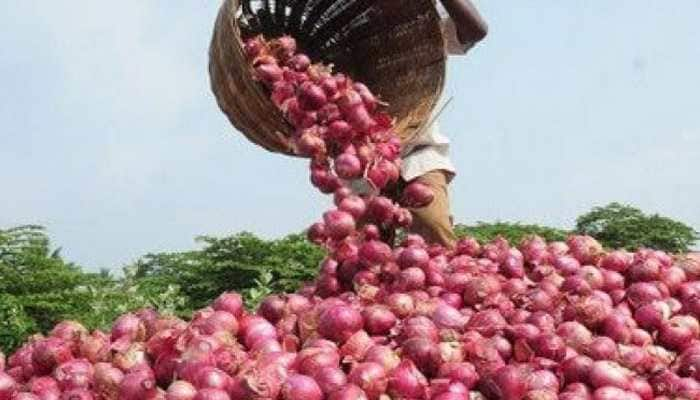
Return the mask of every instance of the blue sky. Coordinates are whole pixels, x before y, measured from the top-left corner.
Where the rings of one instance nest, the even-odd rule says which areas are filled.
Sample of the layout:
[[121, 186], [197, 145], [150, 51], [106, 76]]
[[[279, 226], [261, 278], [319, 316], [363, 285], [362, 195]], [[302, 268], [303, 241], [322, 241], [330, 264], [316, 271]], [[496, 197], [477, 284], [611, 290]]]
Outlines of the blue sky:
[[[208, 87], [207, 48], [219, 1], [165, 0], [79, 1], [0, 1], [0, 158], [0, 227], [35, 222], [46, 226], [66, 257], [90, 268], [119, 267], [146, 252], [192, 248], [195, 235], [251, 231], [266, 237], [278, 237], [307, 227], [330, 204], [310, 188], [305, 162], [263, 152], [235, 133], [217, 107]], [[698, 112], [700, 81], [700, 33], [697, 29], [698, 1], [651, 2], [594, 0], [585, 2], [544, 1], [513, 2], [481, 0], [478, 4], [491, 27], [489, 38], [466, 57], [450, 60], [447, 94], [455, 99], [440, 119], [444, 132], [453, 139], [453, 158], [460, 171], [452, 187], [453, 209], [457, 222], [503, 220], [571, 226], [576, 216], [597, 205], [620, 200], [685, 221], [700, 230], [700, 116]]]

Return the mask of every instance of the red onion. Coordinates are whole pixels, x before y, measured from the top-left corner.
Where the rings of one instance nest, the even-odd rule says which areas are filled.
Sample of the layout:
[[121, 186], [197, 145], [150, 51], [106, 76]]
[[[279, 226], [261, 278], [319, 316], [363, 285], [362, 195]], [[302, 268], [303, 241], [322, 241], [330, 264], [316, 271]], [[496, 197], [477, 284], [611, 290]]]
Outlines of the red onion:
[[492, 336], [505, 328], [507, 324], [505, 320], [499, 312], [494, 310], [486, 310], [475, 313], [469, 320], [465, 328], [473, 330], [487, 337]]
[[527, 386], [529, 391], [538, 390], [542, 390], [557, 393], [559, 392], [560, 386], [559, 378], [552, 372], [547, 370], [541, 370], [533, 372], [527, 376]]
[[120, 400], [138, 400], [147, 398], [152, 395], [156, 388], [155, 381], [152, 372], [144, 371], [139, 371], [127, 374], [121, 382], [118, 391]]
[[243, 310], [243, 304], [242, 297], [237, 293], [223, 293], [213, 302], [212, 306], [214, 310], [219, 311], [225, 311], [230, 313], [237, 317], [240, 317]]
[[353, 384], [349, 384], [344, 387], [336, 391], [329, 395], [328, 400], [368, 400], [366, 393], [358, 386]]
[[575, 258], [571, 256], [565, 255], [555, 256], [553, 264], [556, 269], [562, 274], [566, 276], [572, 275], [578, 273], [581, 267], [580, 262]]
[[386, 224], [392, 222], [395, 211], [395, 207], [392, 201], [384, 196], [378, 196], [371, 199], [368, 204], [368, 215], [372, 220], [378, 224]]
[[404, 188], [401, 199], [401, 204], [406, 207], [411, 208], [420, 208], [428, 206], [434, 200], [434, 194], [431, 187], [419, 181], [413, 181]]
[[365, 328], [370, 335], [386, 335], [393, 328], [397, 321], [396, 316], [390, 311], [388, 307], [379, 305], [373, 305], [375, 306], [370, 306], [364, 309], [362, 314], [365, 322]]
[[402, 270], [400, 273], [397, 282], [399, 289], [407, 291], [419, 289], [425, 286], [426, 277], [424, 271], [421, 269], [416, 267], [413, 267]]
[[391, 249], [387, 244], [377, 240], [373, 240], [366, 242], [360, 247], [359, 252], [360, 261], [365, 265], [369, 266], [378, 264], [382, 264], [390, 260], [392, 256]]
[[552, 315], [542, 311], [538, 311], [531, 314], [526, 321], [527, 322], [532, 324], [539, 328], [543, 332], [553, 332], [555, 327], [555, 321]]
[[585, 356], [574, 356], [576, 357], [569, 358], [561, 363], [560, 370], [566, 383], [587, 382], [593, 365], [593, 360]]
[[452, 306], [442, 303], [435, 308], [432, 318], [438, 328], [445, 329], [454, 329], [460, 331], [463, 329], [468, 320], [469, 319]]
[[343, 179], [353, 179], [359, 177], [363, 171], [361, 162], [358, 157], [352, 154], [344, 153], [336, 158], [334, 164], [335, 170], [338, 176]]
[[653, 389], [647, 380], [639, 377], [631, 378], [630, 386], [629, 390], [634, 393], [635, 393], [643, 400], [652, 400], [654, 396]]
[[633, 281], [639, 282], [644, 281], [653, 281], [657, 280], [660, 274], [661, 270], [661, 265], [659, 261], [655, 259], [647, 259], [640, 263], [633, 264], [627, 272], [627, 276]]
[[340, 362], [340, 357], [337, 349], [312, 347], [308, 347], [300, 352], [297, 358], [297, 368], [300, 373], [308, 375], [312, 375], [317, 371], [325, 367], [337, 367]]
[[590, 344], [587, 350], [588, 355], [595, 360], [600, 360], [617, 359], [617, 347], [616, 342], [609, 338], [605, 336], [601, 336], [594, 339]]
[[608, 386], [612, 386], [623, 389], [629, 389], [631, 372], [613, 361], [595, 361], [592, 365], [589, 378], [592, 385], [597, 388]]
[[413, 361], [418, 368], [425, 374], [431, 377], [436, 374], [441, 362], [441, 357], [439, 347], [433, 342], [427, 339], [420, 337], [414, 337], [403, 342], [402, 347], [402, 356]]
[[405, 318], [409, 316], [413, 313], [415, 307], [413, 299], [410, 295], [403, 293], [392, 293], [386, 298], [385, 303], [397, 317], [401, 318]]
[[50, 373], [56, 366], [73, 358], [70, 346], [70, 343], [58, 338], [51, 337], [40, 341], [34, 345], [34, 349], [31, 355], [32, 364], [35, 372], [42, 375]]
[[585, 326], [578, 322], [574, 321], [567, 321], [559, 325], [556, 331], [557, 335], [563, 339], [567, 345], [575, 349], [579, 350], [589, 345], [593, 338], [591, 333]]
[[198, 391], [196, 397], [195, 395], [194, 400], [231, 400], [231, 398], [227, 392], [221, 389], [208, 388], [202, 389]]
[[168, 388], [166, 394], [166, 400], [193, 400], [197, 394], [196, 388], [191, 384], [189, 382], [180, 380], [172, 383]]
[[321, 389], [314, 379], [305, 375], [295, 374], [291, 374], [282, 387], [282, 397], [286, 400], [323, 400], [323, 395]]
[[566, 354], [566, 343], [560, 337], [550, 334], [541, 334], [529, 342], [536, 355], [556, 361], [562, 361]]
[[339, 367], [323, 367], [314, 374], [314, 378], [320, 389], [325, 395], [329, 395], [345, 386], [347, 383], [347, 376]]
[[348, 381], [362, 389], [370, 400], [377, 400], [381, 394], [385, 393], [388, 385], [388, 379], [384, 370], [380, 364], [369, 362], [365, 363], [361, 363], [354, 366], [348, 376]]
[[85, 389], [93, 385], [94, 372], [93, 365], [88, 361], [84, 359], [74, 359], [61, 364], [55, 369], [53, 374], [55, 379], [63, 390], [81, 389]]
[[700, 332], [700, 326], [695, 318], [688, 316], [676, 316], [666, 321], [662, 322], [659, 328], [658, 342], [670, 349], [681, 350], [685, 348], [692, 340], [697, 339]]
[[427, 266], [428, 262], [430, 261], [430, 257], [428, 253], [424, 248], [416, 246], [410, 246], [402, 249], [397, 260], [397, 262], [402, 269], [405, 269], [413, 267], [423, 268]]
[[24, 392], [20, 393], [16, 393], [12, 399], [15, 400], [41, 400], [38, 396], [32, 393]]
[[605, 386], [596, 390], [593, 395], [593, 400], [628, 400], [628, 392], [624, 390], [617, 387], [611, 386]]
[[417, 369], [413, 362], [404, 359], [397, 367], [393, 369], [389, 375], [388, 384], [388, 393], [393, 397], [400, 398], [421, 399], [425, 397], [428, 382], [424, 375]]
[[213, 367], [205, 367], [196, 372], [194, 382], [193, 382], [198, 389], [212, 388], [217, 389], [227, 389], [230, 385], [230, 377], [225, 372]]
[[448, 362], [441, 365], [438, 372], [438, 376], [442, 378], [447, 378], [451, 380], [460, 382], [466, 386], [469, 389], [473, 388], [479, 380], [479, 376], [475, 368], [471, 363], [465, 362]]
[[14, 379], [5, 372], [0, 371], [0, 400], [12, 400], [13, 396], [19, 389], [19, 387]]
[[351, 214], [340, 210], [335, 210], [326, 212], [323, 217], [329, 236], [337, 240], [343, 239], [355, 230], [355, 220]]
[[493, 276], [485, 275], [486, 276], [477, 277], [468, 281], [464, 291], [464, 303], [467, 305], [472, 306], [482, 302], [489, 295], [501, 291], [502, 289], [498, 279]]
[[363, 320], [362, 316], [359, 312], [348, 306], [338, 305], [327, 310], [320, 315], [318, 330], [321, 335], [337, 342], [343, 342], [349, 338], [353, 334], [362, 328], [363, 324]]
[[382, 345], [377, 345], [370, 347], [365, 355], [364, 362], [374, 362], [379, 364], [383, 366], [386, 371], [390, 371], [394, 368], [399, 364], [401, 360], [396, 352], [391, 347]]
[[481, 386], [481, 391], [485, 393], [490, 398], [506, 400], [519, 400], [525, 397], [527, 390], [527, 380], [520, 368], [509, 365], [498, 370], [494, 375], [487, 378]]

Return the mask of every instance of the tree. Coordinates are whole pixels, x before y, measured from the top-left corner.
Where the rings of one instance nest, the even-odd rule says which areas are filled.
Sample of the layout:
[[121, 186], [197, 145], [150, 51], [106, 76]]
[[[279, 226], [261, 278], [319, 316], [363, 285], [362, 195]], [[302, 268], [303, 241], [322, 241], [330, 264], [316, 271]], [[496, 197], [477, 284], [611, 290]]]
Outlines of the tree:
[[538, 225], [527, 225], [518, 223], [500, 222], [491, 223], [479, 222], [475, 225], [463, 225], [459, 224], [455, 226], [455, 232], [458, 237], [470, 236], [473, 237], [482, 243], [486, 243], [491, 241], [500, 236], [506, 239], [513, 245], [519, 244], [526, 236], [534, 234], [538, 235], [549, 241], [556, 241], [565, 240], [570, 233], [566, 230]]
[[577, 232], [591, 236], [595, 238], [608, 248], [624, 248], [630, 250], [635, 250], [639, 248], [649, 248], [661, 250], [673, 253], [683, 253], [688, 252], [690, 248], [698, 239], [698, 233], [692, 228], [685, 224], [657, 214], [648, 215], [636, 208], [618, 203], [612, 203], [604, 207], [597, 207], [577, 219], [576, 228]]

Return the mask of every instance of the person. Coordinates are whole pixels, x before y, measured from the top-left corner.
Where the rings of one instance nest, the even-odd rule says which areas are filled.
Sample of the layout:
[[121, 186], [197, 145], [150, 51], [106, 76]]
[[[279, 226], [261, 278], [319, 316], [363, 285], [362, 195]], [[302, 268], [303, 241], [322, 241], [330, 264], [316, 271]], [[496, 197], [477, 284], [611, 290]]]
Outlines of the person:
[[[401, 179], [406, 182], [417, 180], [429, 186], [434, 194], [434, 201], [429, 205], [419, 209], [412, 209], [413, 223], [410, 231], [422, 235], [428, 242], [441, 244], [452, 249], [456, 242], [450, 209], [448, 187], [457, 172], [449, 156], [450, 140], [442, 134], [437, 123], [432, 123], [408, 143], [404, 143], [402, 151], [403, 162], [401, 169]], [[483, 40], [489, 31], [487, 25], [471, 0], [440, 0], [436, 5], [440, 18], [447, 55], [464, 55], [477, 43]]]

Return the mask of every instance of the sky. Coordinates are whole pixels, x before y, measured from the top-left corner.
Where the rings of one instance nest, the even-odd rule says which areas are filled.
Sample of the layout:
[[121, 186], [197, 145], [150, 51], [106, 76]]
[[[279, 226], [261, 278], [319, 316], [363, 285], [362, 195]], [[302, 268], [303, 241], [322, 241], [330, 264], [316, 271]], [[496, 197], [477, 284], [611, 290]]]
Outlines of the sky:
[[[85, 0], [0, 0], [0, 228], [32, 223], [44, 225], [66, 258], [90, 269], [119, 268], [148, 252], [182, 250], [197, 247], [193, 237], [204, 234], [223, 235], [246, 230], [270, 239], [301, 231], [316, 220], [331, 202], [311, 188], [305, 161], [264, 152], [237, 134], [219, 110], [210, 91], [207, 70], [209, 39], [220, 1], [164, 0], [123, 0], [116, 2]], [[653, 2], [636, 0], [569, 2], [538, 0], [523, 2], [482, 0], [476, 3], [490, 26], [489, 38], [464, 57], [450, 59], [445, 97], [455, 97], [440, 119], [441, 128], [452, 139], [452, 155], [459, 172], [451, 187], [453, 212], [457, 222], [514, 221], [572, 227], [577, 215], [615, 200], [678, 219], [700, 230], [700, 114], [698, 110], [700, 82], [700, 32], [697, 28], [700, 1]]]

